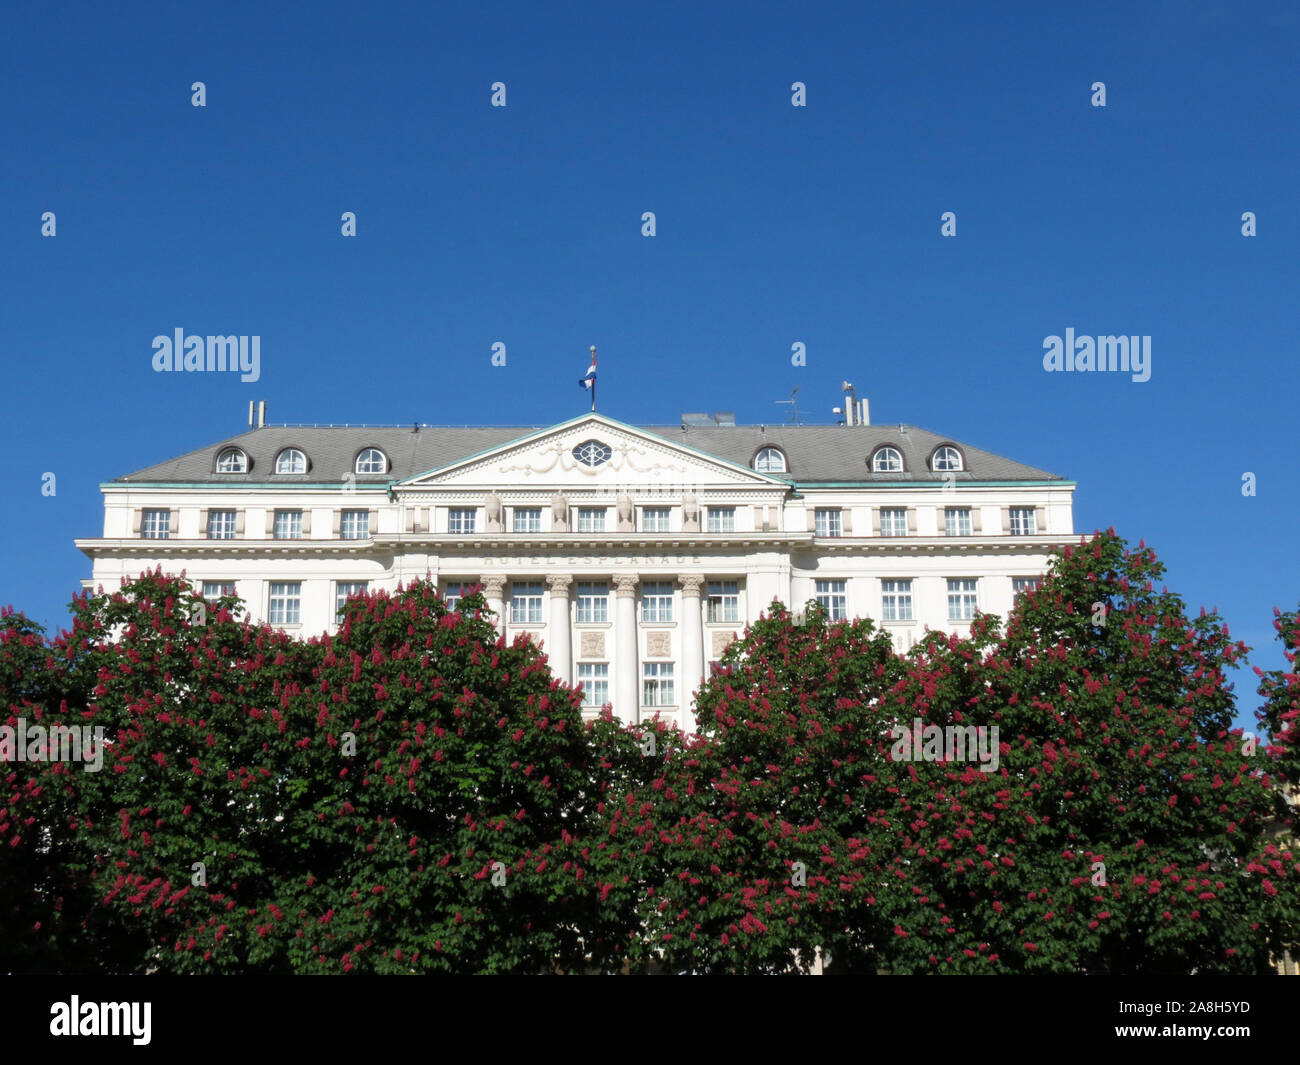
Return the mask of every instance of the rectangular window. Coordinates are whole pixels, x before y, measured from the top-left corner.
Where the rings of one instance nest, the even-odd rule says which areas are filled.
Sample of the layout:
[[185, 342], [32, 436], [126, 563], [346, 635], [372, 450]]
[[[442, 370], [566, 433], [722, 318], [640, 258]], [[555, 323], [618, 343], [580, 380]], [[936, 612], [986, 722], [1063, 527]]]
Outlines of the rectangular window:
[[535, 533], [541, 531], [541, 521], [542, 509], [538, 507], [529, 507], [525, 508], [517, 507], [513, 509], [513, 531], [517, 533]]
[[348, 509], [341, 512], [341, 539], [366, 539], [370, 536], [369, 521], [369, 511], [362, 509]]
[[675, 705], [674, 663], [646, 662], [644, 666], [642, 704], [648, 707], [658, 707]]
[[968, 621], [973, 619], [977, 608], [977, 579], [947, 579], [948, 595], [948, 620], [953, 621]]
[[647, 507], [642, 509], [642, 532], [669, 532], [670, 508], [664, 507]]
[[169, 539], [170, 511], [166, 509], [144, 509], [142, 517], [142, 537], [149, 539]]
[[543, 594], [541, 582], [511, 582], [511, 624], [541, 624], [543, 619]]
[[673, 588], [671, 582], [651, 582], [642, 582], [642, 622], [673, 622]]
[[945, 531], [947, 536], [971, 536], [971, 510], [967, 507], [947, 507], [944, 512], [945, 516]]
[[735, 531], [735, 506], [727, 507], [708, 507], [707, 512], [707, 533], [727, 533]]
[[207, 528], [206, 532], [208, 539], [234, 539], [236, 535], [236, 510], [210, 510], [208, 514]]
[[302, 512], [298, 510], [278, 510], [274, 511], [274, 539], [298, 539], [302, 537]]
[[906, 508], [882, 508], [880, 512], [881, 520], [881, 536], [906, 536], [908, 531]]
[[450, 508], [448, 530], [452, 534], [465, 534], [475, 532], [476, 508]]
[[300, 624], [301, 582], [271, 582], [270, 587], [269, 616], [270, 624], [277, 625]]
[[708, 622], [715, 623], [735, 622], [739, 620], [739, 604], [738, 581], [709, 581], [707, 587], [708, 593], [706, 617]]
[[842, 514], [839, 508], [815, 508], [815, 536], [820, 537], [842, 537]]
[[577, 623], [581, 625], [592, 625], [610, 621], [610, 590], [604, 581], [577, 581]]
[[895, 579], [893, 580], [882, 580], [882, 621], [914, 621], [912, 602], [912, 579]]
[[815, 580], [817, 602], [826, 609], [829, 620], [836, 621], [846, 619], [847, 613], [846, 580]]
[[577, 582], [577, 623], [582, 624], [604, 623], [608, 621], [608, 588], [605, 582]]
[[368, 582], [336, 582], [336, 604], [335, 621], [336, 625], [342, 621], [347, 601], [350, 596], [365, 595], [368, 591]]
[[213, 601], [225, 596], [232, 596], [236, 594], [234, 581], [204, 581], [202, 585], [202, 595], [205, 600]]
[[578, 663], [578, 681], [583, 690], [583, 708], [597, 710], [609, 702], [609, 667], [607, 663]]
[[1036, 590], [1040, 584], [1040, 579], [1036, 577], [1013, 577], [1013, 595], [1019, 595], [1025, 592]]
[[605, 532], [605, 526], [606, 508], [586, 507], [579, 507], [578, 512], [578, 532]]
[[1010, 534], [1026, 536], [1037, 534], [1035, 508], [1012, 507], [1010, 511]]

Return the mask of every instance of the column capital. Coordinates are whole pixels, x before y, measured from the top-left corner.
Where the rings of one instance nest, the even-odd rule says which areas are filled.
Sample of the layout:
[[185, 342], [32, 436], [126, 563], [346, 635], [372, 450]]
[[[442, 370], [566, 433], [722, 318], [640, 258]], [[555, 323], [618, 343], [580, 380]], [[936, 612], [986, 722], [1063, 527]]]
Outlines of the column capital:
[[546, 579], [548, 590], [553, 595], [558, 595], [568, 596], [570, 586], [573, 582], [573, 577], [569, 574], [551, 574]]
[[698, 598], [705, 580], [704, 576], [694, 575], [684, 575], [678, 577], [682, 590], [683, 597], [694, 597]]
[[640, 575], [623, 573], [614, 577], [618, 598], [635, 598], [637, 587], [640, 581]]
[[499, 598], [503, 595], [505, 585], [508, 579], [503, 575], [494, 573], [482, 576], [479, 580], [483, 587], [485, 596], [491, 598]]

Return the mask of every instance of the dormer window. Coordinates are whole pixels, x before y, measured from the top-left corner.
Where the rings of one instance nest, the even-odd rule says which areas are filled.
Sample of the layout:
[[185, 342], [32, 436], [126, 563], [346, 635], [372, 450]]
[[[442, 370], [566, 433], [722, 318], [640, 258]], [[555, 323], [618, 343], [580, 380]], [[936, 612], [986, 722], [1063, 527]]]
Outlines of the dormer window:
[[932, 460], [932, 470], [936, 472], [958, 472], [963, 470], [964, 466], [961, 453], [953, 446], [943, 446], [935, 450]]
[[308, 461], [304, 452], [294, 448], [289, 448], [281, 451], [276, 460], [275, 469], [275, 474], [305, 474], [308, 470]]
[[388, 463], [385, 454], [377, 448], [368, 448], [361, 451], [357, 456], [355, 463], [355, 473], [360, 474], [382, 474], [388, 472]]
[[891, 446], [886, 446], [878, 449], [872, 459], [872, 466], [873, 472], [903, 472], [902, 456], [899, 450]]
[[756, 472], [767, 473], [787, 473], [787, 464], [785, 454], [778, 448], [769, 446], [760, 449], [754, 457], [753, 466]]
[[216, 464], [216, 472], [227, 474], [242, 474], [248, 472], [248, 458], [245, 452], [235, 446], [221, 450], [217, 457]]

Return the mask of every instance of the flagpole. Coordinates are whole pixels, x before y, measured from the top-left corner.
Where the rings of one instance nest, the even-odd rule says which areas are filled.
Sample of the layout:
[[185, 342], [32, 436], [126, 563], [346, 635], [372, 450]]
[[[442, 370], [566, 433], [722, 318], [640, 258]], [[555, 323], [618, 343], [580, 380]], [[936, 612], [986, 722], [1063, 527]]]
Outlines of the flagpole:
[[[595, 413], [596, 407], [596, 381], [594, 377], [591, 384], [591, 412]], [[595, 366], [596, 356], [596, 346], [592, 345], [590, 348], [592, 359], [592, 365]]]

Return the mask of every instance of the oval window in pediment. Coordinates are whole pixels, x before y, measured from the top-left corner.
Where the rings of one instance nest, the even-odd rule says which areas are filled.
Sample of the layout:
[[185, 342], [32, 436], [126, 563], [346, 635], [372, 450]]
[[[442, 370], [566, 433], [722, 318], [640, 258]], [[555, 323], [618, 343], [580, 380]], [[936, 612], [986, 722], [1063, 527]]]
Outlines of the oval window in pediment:
[[574, 447], [572, 453], [575, 460], [580, 464], [590, 467], [596, 467], [608, 461], [612, 456], [612, 449], [606, 444], [593, 440], [588, 440]]

